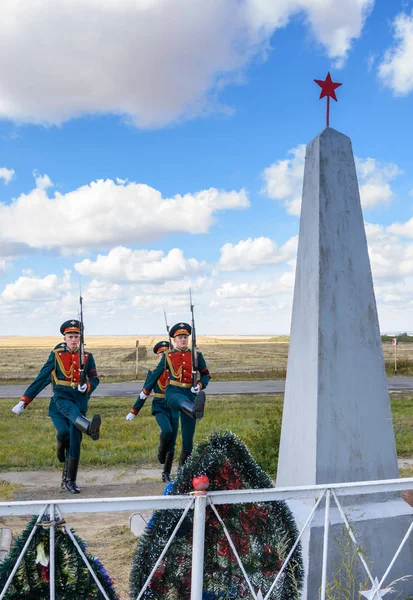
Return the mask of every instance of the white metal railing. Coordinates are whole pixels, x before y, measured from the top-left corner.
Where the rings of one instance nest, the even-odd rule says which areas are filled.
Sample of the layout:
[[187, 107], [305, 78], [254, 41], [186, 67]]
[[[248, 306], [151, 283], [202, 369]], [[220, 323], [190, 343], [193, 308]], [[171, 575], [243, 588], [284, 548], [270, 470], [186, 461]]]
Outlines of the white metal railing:
[[[413, 490], [413, 478], [403, 479], [278, 488], [251, 490], [242, 490], [220, 491], [205, 493], [196, 491], [193, 495], [177, 496], [159, 496], [110, 498], [0, 502], [0, 516], [39, 515], [37, 522], [48, 512], [50, 519], [50, 600], [55, 600], [54, 562], [55, 516], [59, 518], [97, 584], [104, 598], [108, 600], [106, 595], [84, 554], [62, 518], [63, 513], [85, 513], [151, 510], [183, 509], [183, 513], [170, 538], [140, 592], [136, 600], [140, 600], [148, 586], [154, 573], [160, 564], [189, 510], [194, 508], [191, 587], [191, 600], [202, 600], [205, 526], [206, 507], [209, 505], [218, 519], [249, 587], [253, 600], [268, 600], [275, 587], [280, 580], [292, 556], [304, 533], [309, 526], [321, 502], [325, 497], [324, 518], [324, 536], [320, 600], [326, 600], [327, 561], [331, 497], [334, 501], [354, 546], [358, 548], [357, 543], [340, 500], [342, 497]], [[255, 590], [244, 568], [224, 522], [215, 508], [217, 505], [295, 500], [296, 499], [315, 499], [316, 501], [306, 521], [275, 579], [264, 597], [261, 590]], [[362, 554], [358, 551], [359, 558], [371, 583], [371, 597], [379, 597], [380, 590], [407, 541], [413, 532], [413, 506], [411, 523], [388, 567], [380, 580], [373, 577]], [[4, 587], [0, 592], [0, 600], [3, 599], [35, 532], [35, 525]]]

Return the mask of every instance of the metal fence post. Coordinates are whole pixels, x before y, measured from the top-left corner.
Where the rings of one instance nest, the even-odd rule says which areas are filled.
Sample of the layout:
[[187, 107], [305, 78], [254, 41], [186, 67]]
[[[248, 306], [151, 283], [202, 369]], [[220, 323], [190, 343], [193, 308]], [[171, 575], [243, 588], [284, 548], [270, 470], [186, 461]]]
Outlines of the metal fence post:
[[30, 544], [31, 541], [36, 532], [36, 529], [48, 507], [47, 503], [41, 511], [36, 521], [36, 523], [33, 527], [31, 532], [9, 576], [2, 590], [0, 590], [0, 600], [4, 598], [9, 586], [23, 559], [25, 553]]
[[49, 511], [49, 518], [51, 523], [50, 527], [49, 536], [49, 564], [50, 594], [50, 600], [55, 600], [55, 509], [54, 504], [50, 504]]
[[206, 507], [207, 495], [198, 495], [195, 497], [194, 518], [192, 556], [191, 590], [191, 600], [202, 600], [203, 590], [203, 577], [204, 555], [205, 524], [206, 512]]
[[320, 600], [325, 600], [326, 595], [327, 573], [328, 542], [329, 534], [329, 524], [330, 502], [330, 497], [331, 493], [329, 489], [327, 489], [326, 494], [325, 514], [324, 525], [324, 534], [323, 549], [322, 568], [322, 572], [321, 591]]

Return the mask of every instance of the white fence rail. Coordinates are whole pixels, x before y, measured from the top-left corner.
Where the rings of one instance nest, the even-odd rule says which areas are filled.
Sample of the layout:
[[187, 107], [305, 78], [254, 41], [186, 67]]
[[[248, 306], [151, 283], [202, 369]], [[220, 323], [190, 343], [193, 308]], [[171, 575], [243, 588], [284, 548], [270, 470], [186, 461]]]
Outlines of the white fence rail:
[[[167, 544], [139, 594], [137, 600], [142, 597], [152, 577], [167, 551], [188, 511], [194, 508], [191, 589], [191, 600], [202, 600], [203, 590], [203, 576], [205, 521], [206, 506], [210, 506], [220, 522], [249, 587], [253, 600], [268, 600], [305, 531], [309, 526], [323, 498], [325, 498], [324, 515], [324, 538], [320, 600], [326, 600], [326, 583], [330, 504], [333, 499], [353, 542], [357, 547], [357, 542], [348, 521], [340, 499], [346, 497], [413, 490], [413, 478], [390, 480], [264, 489], [256, 490], [237, 490], [209, 492], [204, 495], [198, 492], [193, 495], [183, 496], [152, 496], [142, 497], [51, 500], [0, 502], [0, 516], [39, 515], [38, 521], [48, 512], [52, 524], [50, 532], [50, 600], [55, 600], [54, 561], [54, 529], [55, 517], [61, 520], [63, 514], [131, 511], [180, 509], [184, 511]], [[261, 590], [254, 590], [224, 523], [215, 509], [216, 505], [296, 500], [294, 499], [314, 499], [315, 503], [294, 545], [266, 595], [263, 597]], [[380, 580], [373, 577], [361, 553], [359, 558], [372, 585], [372, 599], [375, 592], [380, 590], [408, 539], [413, 533], [413, 508], [412, 506], [411, 523], [388, 567]], [[5, 586], [0, 591], [0, 600], [3, 599], [35, 532], [35, 526], [24, 547]], [[77, 547], [78, 551], [95, 580], [103, 596], [107, 600], [106, 595], [81, 549]], [[66, 531], [76, 545], [69, 526], [65, 524]]]

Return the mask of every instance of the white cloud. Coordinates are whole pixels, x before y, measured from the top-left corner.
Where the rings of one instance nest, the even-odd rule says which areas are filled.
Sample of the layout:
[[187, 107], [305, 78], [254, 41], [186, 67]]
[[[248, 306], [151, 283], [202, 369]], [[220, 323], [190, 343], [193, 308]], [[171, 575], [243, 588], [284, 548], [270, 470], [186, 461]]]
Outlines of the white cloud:
[[355, 161], [360, 185], [360, 193], [361, 203], [364, 209], [368, 209], [380, 205], [386, 205], [390, 204], [394, 196], [389, 182], [402, 173], [397, 165], [392, 163], [381, 163], [372, 158], [361, 159], [356, 157]]
[[[111, 180], [98, 180], [66, 194], [55, 193], [53, 197], [49, 197], [46, 190], [52, 183], [47, 174], [36, 178], [37, 187], [27, 194], [23, 194], [9, 204], [0, 204], [0, 221], [2, 225], [0, 233], [0, 242], [18, 242], [23, 239], [26, 244], [34, 248], [62, 248], [75, 249], [91, 247], [103, 247], [119, 243], [140, 242], [161, 237], [170, 233], [206, 233], [214, 223], [215, 214], [221, 210], [241, 209], [250, 206], [245, 190], [225, 192], [212, 188], [192, 194], [176, 195], [171, 198], [163, 198], [160, 192], [146, 185], [134, 183], [118, 184]], [[39, 215], [48, 215], [40, 227], [32, 227], [38, 221]]]
[[1, 300], [6, 303], [11, 303], [25, 301], [36, 302], [41, 300], [42, 302], [51, 301], [59, 297], [64, 292], [70, 288], [70, 271], [66, 269], [64, 275], [61, 279], [55, 274], [49, 274], [42, 278], [28, 275], [22, 275], [13, 283], [7, 284], [0, 295]]
[[147, 282], [171, 280], [177, 280], [186, 276], [199, 273], [204, 266], [204, 262], [199, 262], [195, 259], [185, 259], [182, 250], [174, 247], [166, 256], [162, 250], [133, 250], [121, 246], [111, 250], [107, 255], [98, 255], [95, 261], [87, 259], [75, 264], [75, 269], [82, 275], [93, 277], [114, 282]]
[[380, 225], [365, 223], [366, 233], [368, 243], [370, 260], [374, 279], [375, 281], [384, 280], [401, 280], [405, 277], [409, 276], [413, 276], [413, 243], [407, 243], [401, 239], [393, 232], [394, 226], [390, 226], [386, 228]]
[[300, 216], [301, 204], [302, 186], [303, 182], [305, 154], [306, 148], [304, 144], [300, 144], [286, 153], [292, 158], [278, 160], [264, 170], [262, 176], [265, 183], [264, 191], [269, 198], [283, 201], [283, 203], [288, 213], [296, 216]]
[[294, 270], [287, 271], [278, 276], [275, 272], [271, 277], [264, 278], [260, 277], [243, 281], [226, 281], [216, 287], [216, 297], [220, 299], [253, 298], [274, 298], [285, 293], [288, 297], [292, 296], [294, 281]]
[[335, 0], [198, 0], [184, 0], [164, 2], [157, 0], [83, 0], [74, 4], [63, 0], [54, 0], [52, 7], [48, 0], [24, 1], [2, 0], [0, 34], [2, 41], [0, 95], [0, 118], [37, 123], [59, 124], [70, 118], [93, 113], [109, 113], [122, 115], [138, 126], [160, 126], [181, 118], [189, 118], [213, 110], [226, 110], [215, 100], [217, 92], [230, 82], [240, 80], [240, 75], [255, 56], [265, 56], [272, 35], [279, 27], [284, 27], [293, 16], [303, 15], [315, 38], [325, 49], [329, 57], [341, 63], [345, 60], [353, 40], [360, 37], [365, 19], [375, 0], [348, 0], [340, 4]]
[[10, 264], [8, 263], [4, 260], [0, 260], [0, 274], [5, 272], [10, 268]]
[[259, 298], [272, 296], [275, 292], [275, 283], [267, 281], [259, 284], [252, 284], [248, 282], [238, 283], [230, 282], [226, 282], [216, 289], [216, 294], [218, 298], [232, 299], [235, 298]]
[[171, 309], [188, 309], [188, 299], [182, 296], [176, 296], [168, 297], [167, 300], [163, 296], [146, 294], [144, 295], [139, 295], [134, 297], [132, 301], [132, 306], [140, 310], [159, 312], [160, 316], [167, 305], [169, 315], [173, 314], [172, 313]]
[[252, 270], [264, 265], [279, 264], [287, 262], [296, 255], [298, 236], [289, 239], [280, 249], [273, 240], [263, 237], [252, 239], [242, 240], [236, 244], [226, 243], [220, 248], [221, 255], [216, 268], [223, 271], [246, 270]]
[[[301, 209], [301, 200], [305, 158], [305, 145], [299, 145], [287, 152], [291, 158], [277, 160], [263, 171], [262, 176], [265, 183], [263, 191], [268, 197], [281, 201], [289, 214], [299, 216]], [[373, 158], [362, 159], [355, 157], [355, 162], [358, 176], [361, 202], [363, 209], [370, 209], [376, 206], [390, 204], [394, 196], [390, 183], [393, 179], [403, 173], [395, 163], [382, 163]]]
[[15, 175], [15, 171], [13, 169], [9, 169], [5, 167], [1, 167], [0, 170], [0, 179], [3, 179], [4, 183], [7, 185]]
[[35, 170], [33, 172], [34, 179], [35, 177], [36, 188], [43, 190], [45, 190], [54, 185], [50, 178], [47, 174], [41, 175]]
[[[343, 3], [336, 0], [303, 0], [296, 3], [307, 12], [307, 18], [311, 25], [311, 28], [317, 40], [326, 47], [329, 58], [335, 59], [335, 67], [342, 67], [349, 51], [353, 40], [360, 37], [365, 20], [373, 8], [374, 4], [374, 0], [347, 0]], [[291, 2], [286, 1], [291, 6]]]
[[389, 232], [403, 237], [409, 238], [413, 238], [413, 217], [407, 221], [403, 223], [397, 222], [389, 226], [388, 229]]
[[393, 46], [386, 51], [383, 59], [378, 68], [378, 73], [379, 77], [385, 86], [391, 88], [396, 95], [405, 95], [409, 93], [413, 90], [413, 63], [412, 59], [413, 53], [413, 11], [412, 14], [401, 13], [397, 15], [393, 23], [394, 33], [394, 41]]
[[104, 279], [93, 279], [89, 284], [85, 290], [82, 290], [82, 296], [87, 304], [91, 303], [96, 304], [104, 303], [105, 307], [110, 302], [121, 300], [126, 296], [124, 288], [118, 283], [112, 283]]

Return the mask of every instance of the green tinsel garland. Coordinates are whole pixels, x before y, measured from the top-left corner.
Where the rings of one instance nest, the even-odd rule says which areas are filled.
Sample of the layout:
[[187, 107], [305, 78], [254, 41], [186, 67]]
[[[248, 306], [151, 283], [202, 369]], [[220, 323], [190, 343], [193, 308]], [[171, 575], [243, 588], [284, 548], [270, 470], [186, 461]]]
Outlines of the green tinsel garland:
[[[61, 528], [55, 528], [55, 576], [56, 600], [100, 600], [104, 598], [70, 538]], [[4, 600], [43, 600], [49, 597], [49, 584], [47, 580], [42, 579], [42, 573], [48, 579], [47, 570], [36, 563], [37, 547], [42, 543], [48, 555], [49, 549], [49, 530], [38, 526], [21, 563], [6, 593]], [[36, 522], [38, 517], [34, 516], [20, 536], [16, 539], [10, 552], [0, 565], [0, 590], [2, 590]], [[71, 530], [77, 542], [87, 558], [98, 579], [110, 600], [118, 600], [119, 597], [114, 589], [112, 581], [99, 559], [87, 553], [85, 543]], [[46, 523], [47, 519], [43, 517], [40, 523]]]
[[[256, 592], [261, 588], [263, 595], [267, 592], [297, 537], [298, 533], [293, 517], [286, 503], [278, 501], [254, 504], [220, 505], [216, 507], [228, 530]], [[255, 489], [272, 488], [273, 484], [267, 474], [258, 466], [243, 442], [230, 432], [212, 435], [209, 440], [197, 446], [191, 457], [179, 471], [169, 493], [174, 494], [185, 494], [193, 491], [192, 478], [206, 473], [210, 482], [208, 491], [228, 489]], [[252, 598], [222, 528], [209, 506], [206, 515], [203, 600], [214, 600], [220, 598]], [[146, 600], [185, 600], [190, 598], [193, 511], [191, 511], [156, 572], [152, 581], [142, 597]], [[138, 544], [132, 563], [130, 583], [130, 597], [135, 600], [182, 514], [181, 509], [155, 512]], [[271, 596], [273, 600], [293, 600], [298, 598], [303, 579], [301, 551], [298, 547]]]

